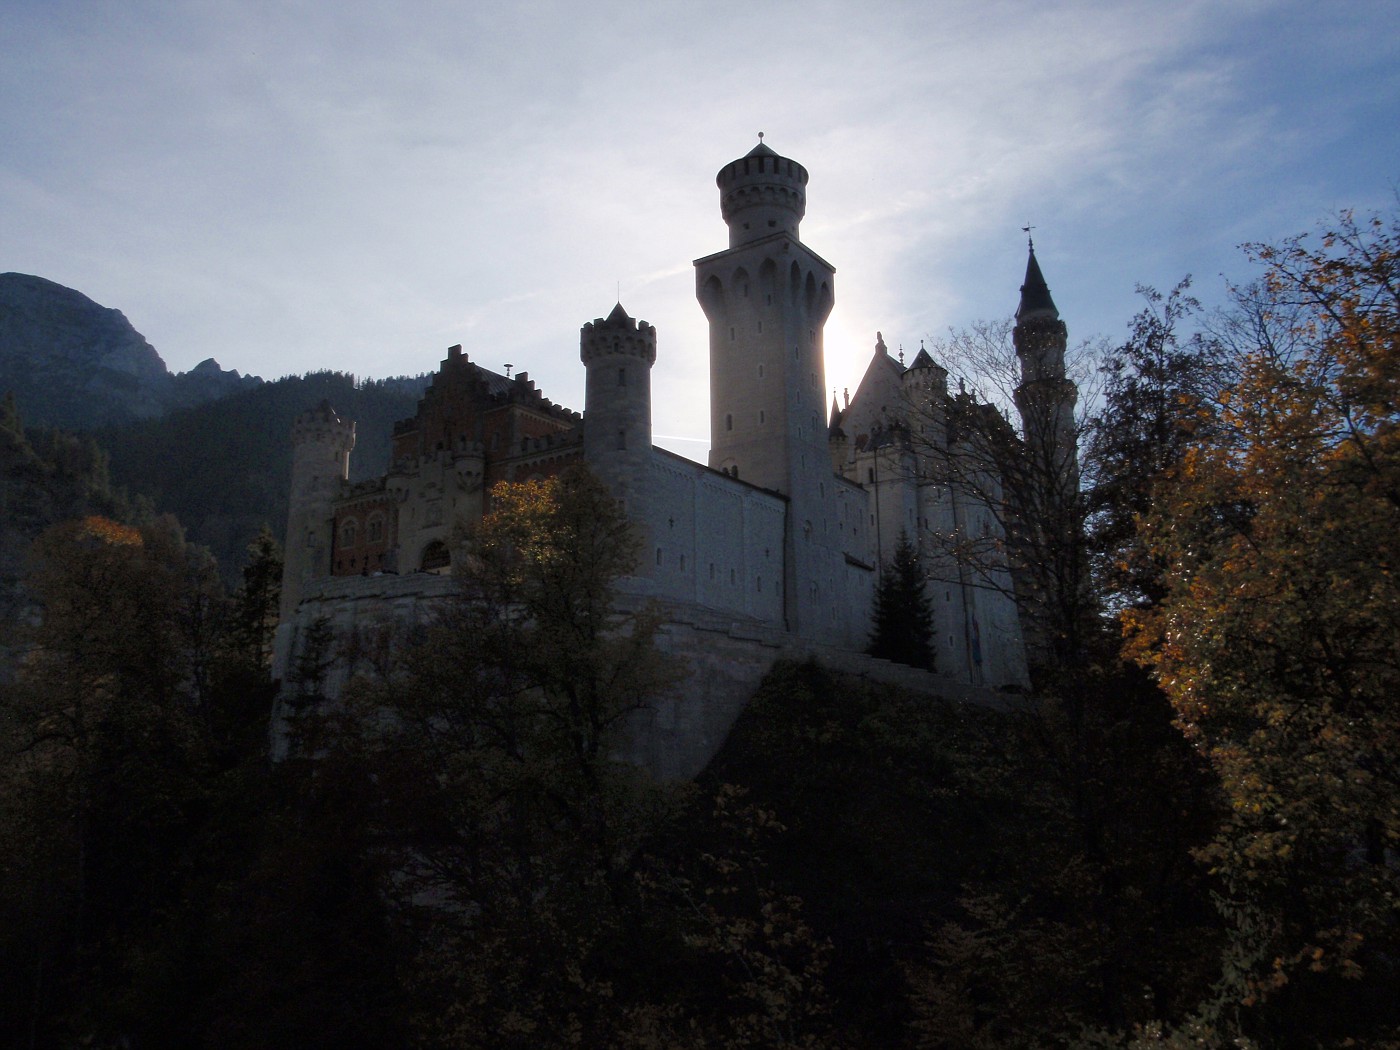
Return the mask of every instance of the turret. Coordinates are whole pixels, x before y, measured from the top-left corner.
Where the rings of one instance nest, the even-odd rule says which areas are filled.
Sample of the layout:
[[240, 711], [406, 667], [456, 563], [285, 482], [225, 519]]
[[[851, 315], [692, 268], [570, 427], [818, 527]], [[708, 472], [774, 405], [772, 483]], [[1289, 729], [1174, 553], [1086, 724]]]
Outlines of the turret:
[[1015, 391], [1015, 400], [1021, 416], [1026, 444], [1036, 459], [1036, 472], [1059, 477], [1072, 493], [1078, 486], [1077, 442], [1074, 419], [1078, 387], [1066, 376], [1067, 327], [1060, 317], [1031, 245], [1012, 336], [1019, 361], [1022, 381]]
[[911, 427], [922, 435], [921, 444], [926, 445], [930, 441], [942, 442], [945, 417], [945, 404], [948, 394], [948, 371], [937, 363], [921, 344], [920, 351], [902, 375], [901, 382], [908, 407]]
[[1008, 543], [1022, 611], [1022, 630], [1033, 664], [1054, 660], [1060, 640], [1076, 629], [1068, 620], [1084, 607], [1081, 590], [1087, 581], [1082, 557], [1077, 436], [1074, 415], [1078, 389], [1066, 374], [1067, 329], [1058, 313], [1031, 245], [1013, 332], [1014, 343], [1020, 361], [1022, 381], [1014, 395], [1021, 419], [1027, 467], [1011, 495], [1015, 509]]
[[327, 400], [299, 416], [292, 427], [293, 460], [280, 615], [282, 624], [288, 624], [302, 598], [307, 581], [330, 574], [333, 536], [332, 504], [348, 477], [350, 453], [355, 443], [355, 423], [340, 418]]
[[809, 175], [804, 167], [791, 159], [782, 157], [761, 141], [749, 153], [722, 168], [716, 180], [721, 193], [722, 217], [729, 227], [731, 248], [780, 232], [796, 239], [800, 222], [805, 213], [805, 188]]
[[604, 484], [615, 494], [634, 521], [643, 522], [646, 510], [639, 503], [646, 493], [652, 448], [650, 375], [656, 356], [656, 328], [630, 317], [619, 302], [606, 319], [600, 318], [581, 326], [580, 355], [586, 369], [584, 428], [584, 460]]

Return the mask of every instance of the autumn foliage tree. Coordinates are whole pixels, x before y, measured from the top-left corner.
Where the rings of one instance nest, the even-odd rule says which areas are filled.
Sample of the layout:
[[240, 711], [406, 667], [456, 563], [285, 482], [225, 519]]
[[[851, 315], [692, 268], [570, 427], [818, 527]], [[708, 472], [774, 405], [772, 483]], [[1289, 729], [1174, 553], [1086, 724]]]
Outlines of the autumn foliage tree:
[[1217, 1002], [1206, 1012], [1216, 1031], [1252, 1034], [1271, 1046], [1283, 1038], [1389, 1045], [1400, 1033], [1394, 997], [1400, 929], [1400, 767], [1397, 763], [1400, 677], [1400, 314], [1400, 221], [1343, 216], [1317, 243], [1302, 237], [1250, 249], [1268, 273], [1242, 306], [1288, 331], [1258, 342], [1237, 361], [1238, 378], [1222, 392], [1218, 417], [1157, 496], [1143, 531], [1148, 554], [1164, 568], [1161, 605], [1127, 615], [1131, 653], [1156, 672], [1187, 735], [1213, 761], [1229, 801], [1228, 817], [1203, 856], [1223, 880], [1223, 902], [1235, 930]]
[[485, 517], [468, 530], [453, 564], [460, 595], [440, 616], [402, 632], [393, 627], [358, 638], [351, 648], [359, 669], [351, 707], [366, 773], [383, 791], [376, 851], [397, 859], [385, 888], [410, 949], [404, 967], [419, 1012], [416, 1030], [427, 1045], [450, 1047], [542, 1047], [576, 1045], [635, 1047], [811, 1046], [821, 952], [790, 899], [765, 889], [757, 876], [756, 839], [766, 838], [771, 817], [722, 794], [706, 827], [732, 827], [702, 854], [677, 841], [682, 816], [696, 799], [690, 786], [658, 784], [627, 757], [629, 719], [643, 714], [674, 680], [678, 669], [655, 646], [659, 620], [647, 609], [624, 609], [615, 584], [637, 561], [636, 534], [609, 492], [581, 468], [549, 481], [497, 485]]
[[1088, 426], [1086, 457], [1092, 481], [1088, 491], [1088, 542], [1097, 586], [1105, 608], [1148, 607], [1162, 598], [1162, 567], [1151, 557], [1138, 533], [1137, 521], [1152, 509], [1154, 489], [1177, 466], [1188, 451], [1204, 437], [1216, 391], [1226, 378], [1221, 344], [1198, 331], [1189, 333], [1186, 327], [1200, 316], [1201, 306], [1190, 294], [1189, 277], [1165, 294], [1147, 286], [1138, 288], [1146, 304], [1131, 322], [1129, 336], [1102, 364], [1104, 406]]
[[34, 1037], [68, 1030], [96, 1035], [120, 1030], [126, 1019], [110, 1001], [97, 1008], [149, 929], [147, 919], [176, 897], [182, 873], [176, 859], [187, 848], [205, 803], [203, 726], [198, 671], [215, 644], [209, 606], [217, 596], [217, 579], [201, 552], [186, 545], [175, 522], [164, 518], [140, 529], [96, 515], [50, 527], [36, 544], [27, 584], [40, 610], [18, 678], [0, 698], [0, 825], [7, 829], [7, 853], [23, 861], [0, 872], [0, 905], [10, 911], [0, 942], [0, 956], [22, 945], [24, 961], [4, 968], [27, 998], [26, 1027]]

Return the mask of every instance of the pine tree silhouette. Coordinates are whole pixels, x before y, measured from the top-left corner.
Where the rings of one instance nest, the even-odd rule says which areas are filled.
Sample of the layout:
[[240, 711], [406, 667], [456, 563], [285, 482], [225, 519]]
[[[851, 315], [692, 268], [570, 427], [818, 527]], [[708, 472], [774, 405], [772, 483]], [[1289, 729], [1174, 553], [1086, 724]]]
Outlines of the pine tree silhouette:
[[934, 656], [931, 644], [933, 621], [932, 609], [926, 593], [916, 551], [906, 534], [901, 532], [892, 560], [881, 568], [872, 614], [873, 630], [867, 652], [871, 655], [929, 670], [934, 669]]

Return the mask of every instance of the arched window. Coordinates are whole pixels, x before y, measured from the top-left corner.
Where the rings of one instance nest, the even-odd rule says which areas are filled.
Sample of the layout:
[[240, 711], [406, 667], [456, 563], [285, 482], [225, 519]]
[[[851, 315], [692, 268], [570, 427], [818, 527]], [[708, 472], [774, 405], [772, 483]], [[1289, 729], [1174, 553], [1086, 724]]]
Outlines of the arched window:
[[370, 543], [377, 543], [381, 541], [383, 537], [383, 526], [384, 522], [382, 517], [378, 515], [374, 515], [367, 520], [366, 527], [366, 541]]
[[357, 524], [355, 519], [348, 519], [342, 523], [340, 531], [340, 543], [343, 548], [350, 548], [355, 546], [357, 538]]

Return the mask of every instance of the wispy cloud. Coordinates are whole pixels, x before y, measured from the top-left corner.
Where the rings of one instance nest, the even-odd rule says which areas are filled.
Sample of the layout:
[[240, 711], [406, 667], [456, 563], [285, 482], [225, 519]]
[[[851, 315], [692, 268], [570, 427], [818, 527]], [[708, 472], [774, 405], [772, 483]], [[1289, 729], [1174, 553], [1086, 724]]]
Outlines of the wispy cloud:
[[1386, 0], [1320, 7], [1297, 0], [1238, 2], [987, 2], [751, 5], [738, 20], [683, 2], [523, 3], [506, 8], [445, 2], [236, 5], [143, 3], [93, 5], [54, 1], [14, 6], [0, 40], [0, 268], [42, 273], [122, 309], [176, 368], [206, 357], [261, 374], [332, 366], [374, 376], [430, 369], [452, 341], [486, 364], [523, 363], [553, 399], [582, 406], [577, 326], [609, 308], [620, 284], [627, 309], [659, 326], [658, 418], [672, 434], [705, 433], [706, 338], [689, 262], [726, 244], [712, 175], [765, 130], [771, 145], [807, 165], [812, 177], [804, 239], [837, 266], [838, 305], [828, 333], [828, 386], [855, 385], [879, 327], [894, 346], [1012, 308], [1025, 254], [1018, 226], [1033, 221], [1056, 298], [1075, 332], [1117, 329], [1136, 306], [1132, 285], [1236, 267], [1235, 241], [1289, 233], [1336, 204], [1384, 199], [1395, 177], [1400, 47]]

